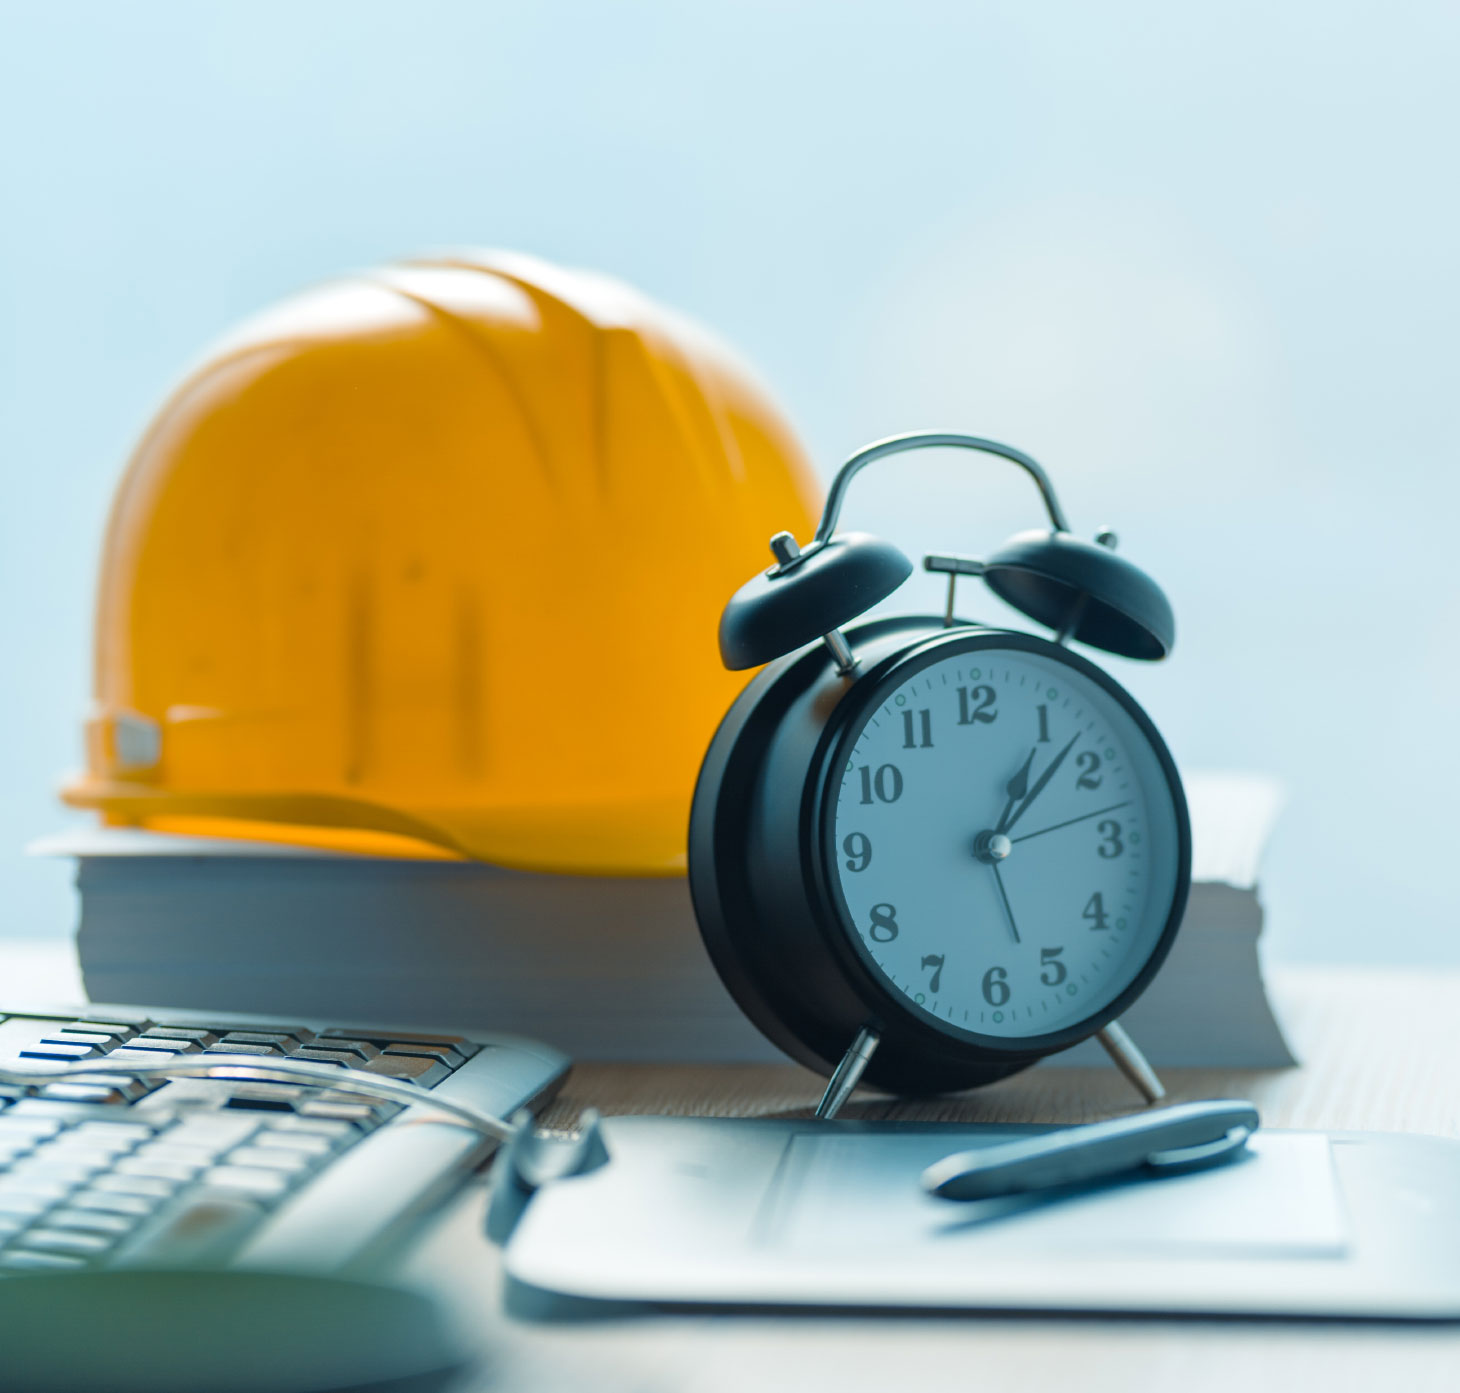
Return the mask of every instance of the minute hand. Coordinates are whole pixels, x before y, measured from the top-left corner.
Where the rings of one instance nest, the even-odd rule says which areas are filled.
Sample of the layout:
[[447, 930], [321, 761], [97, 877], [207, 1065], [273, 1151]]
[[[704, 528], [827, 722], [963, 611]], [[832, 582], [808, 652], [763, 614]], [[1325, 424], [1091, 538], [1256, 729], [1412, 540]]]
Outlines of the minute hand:
[[1079, 738], [1078, 732], [1055, 756], [1002, 829], [1005, 834], [1009, 832], [1052, 779]]

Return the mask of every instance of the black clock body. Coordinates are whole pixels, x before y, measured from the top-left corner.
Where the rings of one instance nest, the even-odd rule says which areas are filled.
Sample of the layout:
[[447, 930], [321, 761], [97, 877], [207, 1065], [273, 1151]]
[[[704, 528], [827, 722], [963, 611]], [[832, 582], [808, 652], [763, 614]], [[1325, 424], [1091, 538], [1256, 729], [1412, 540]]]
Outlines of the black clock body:
[[[713, 964], [740, 1007], [768, 1039], [805, 1066], [829, 1076], [860, 1029], [871, 1026], [882, 1039], [864, 1074], [865, 1082], [898, 1095], [952, 1092], [992, 1082], [1090, 1036], [1121, 1014], [1140, 995], [1168, 954], [1184, 912], [1190, 883], [1191, 841], [1186, 802], [1174, 763], [1159, 733], [1132, 697], [1101, 669], [1059, 644], [1025, 633], [962, 623], [946, 628], [941, 617], [913, 615], [864, 621], [844, 631], [860, 666], [853, 677], [839, 676], [827, 648], [818, 643], [771, 662], [753, 679], [723, 719], [704, 760], [692, 806], [689, 837], [689, 879], [697, 919]], [[1072, 1026], [1052, 1034], [1010, 1038], [942, 1028], [882, 984], [864, 960], [849, 923], [834, 867], [833, 808], [850, 738], [863, 715], [912, 672], [951, 650], [1024, 649], [1066, 664], [1105, 689], [1128, 713], [1157, 756], [1176, 810], [1178, 863], [1169, 914], [1152, 952], [1118, 996]]]

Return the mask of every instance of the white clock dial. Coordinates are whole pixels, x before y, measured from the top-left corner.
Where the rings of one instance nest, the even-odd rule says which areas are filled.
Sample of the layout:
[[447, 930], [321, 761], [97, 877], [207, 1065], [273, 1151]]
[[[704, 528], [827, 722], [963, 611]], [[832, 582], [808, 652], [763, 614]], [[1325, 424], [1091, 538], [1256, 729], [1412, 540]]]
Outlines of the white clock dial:
[[1140, 972], [1159, 945], [1172, 908], [1180, 850], [1179, 818], [1161, 759], [1129, 709], [1104, 686], [1064, 660], [1016, 647], [958, 648], [920, 668], [884, 695], [853, 736], [836, 803], [832, 852], [850, 930], [871, 968], [911, 1007], [951, 1032], [1011, 1038], [1042, 1036], [1068, 1030], [1113, 1001]]

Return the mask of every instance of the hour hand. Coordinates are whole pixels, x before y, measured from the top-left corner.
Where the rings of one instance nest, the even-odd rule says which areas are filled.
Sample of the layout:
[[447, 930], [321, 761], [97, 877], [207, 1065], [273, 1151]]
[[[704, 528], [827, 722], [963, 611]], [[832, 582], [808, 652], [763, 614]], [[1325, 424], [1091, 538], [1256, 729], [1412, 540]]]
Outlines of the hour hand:
[[1005, 832], [1012, 819], [1016, 805], [1026, 797], [1032, 764], [1038, 746], [1032, 748], [1025, 762], [1006, 784], [1007, 803], [994, 830], [998, 833]]
[[1078, 731], [1056, 755], [1012, 814], [1001, 825], [999, 830], [1007, 833], [1035, 800], [1055, 775], [1079, 737]]

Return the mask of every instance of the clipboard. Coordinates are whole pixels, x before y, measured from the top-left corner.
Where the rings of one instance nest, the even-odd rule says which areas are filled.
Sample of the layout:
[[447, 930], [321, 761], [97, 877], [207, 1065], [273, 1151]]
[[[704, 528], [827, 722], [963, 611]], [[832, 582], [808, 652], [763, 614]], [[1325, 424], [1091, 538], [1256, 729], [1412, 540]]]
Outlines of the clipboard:
[[508, 1304], [517, 1314], [552, 1319], [617, 1308], [847, 1308], [1460, 1320], [1460, 1142], [1413, 1135], [1261, 1131], [1251, 1139], [1248, 1157], [1212, 1170], [1160, 1179], [1102, 1183], [1053, 1197], [1021, 1196], [958, 1205], [922, 1193], [917, 1180], [925, 1167], [950, 1153], [1051, 1130], [1043, 1127], [628, 1116], [603, 1120], [586, 1171], [543, 1180], [503, 1224], [502, 1180], [493, 1213], [504, 1249]]

